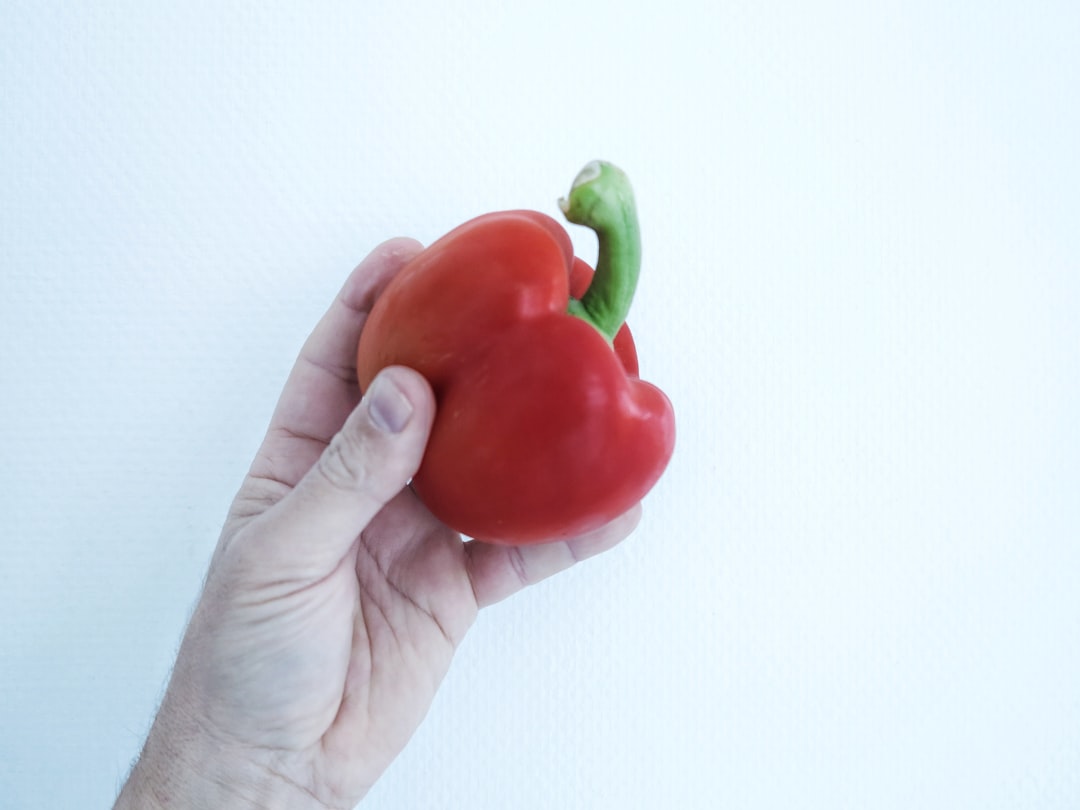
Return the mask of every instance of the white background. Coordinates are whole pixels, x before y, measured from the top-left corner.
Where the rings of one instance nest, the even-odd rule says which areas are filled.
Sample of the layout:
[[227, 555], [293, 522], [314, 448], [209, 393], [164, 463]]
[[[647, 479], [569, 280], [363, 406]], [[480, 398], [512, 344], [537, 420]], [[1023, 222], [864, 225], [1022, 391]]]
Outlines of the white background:
[[[646, 263], [632, 316], [645, 376], [668, 392], [678, 412], [679, 445], [667, 476], [648, 498], [643, 526], [622, 548], [485, 612], [462, 648], [426, 723], [366, 801], [373, 808], [1077, 808], [1080, 800], [1080, 14], [1076, 2], [549, 2], [205, 3], [0, 2], [0, 573], [0, 806], [18, 808], [108, 807], [142, 742], [231, 497], [251, 459], [295, 352], [354, 264], [385, 237], [408, 234], [428, 243], [473, 214], [521, 206], [551, 213], [584, 162], [601, 156], [622, 166], [636, 183]], [[573, 229], [579, 253], [595, 258], [591, 234]]]

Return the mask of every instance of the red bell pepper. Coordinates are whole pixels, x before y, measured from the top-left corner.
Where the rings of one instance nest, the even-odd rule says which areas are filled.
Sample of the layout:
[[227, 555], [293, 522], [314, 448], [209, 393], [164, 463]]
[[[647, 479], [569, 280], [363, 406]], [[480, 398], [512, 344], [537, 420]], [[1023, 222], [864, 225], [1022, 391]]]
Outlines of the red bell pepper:
[[600, 243], [596, 273], [574, 255], [570, 237], [555, 220], [535, 211], [508, 211], [483, 215], [454, 229], [411, 260], [380, 295], [363, 329], [357, 352], [357, 373], [363, 389], [385, 365], [408, 365], [424, 375], [434, 390], [438, 410], [425, 456], [411, 486], [434, 515], [464, 535], [493, 542], [524, 544], [571, 537], [603, 525], [637, 503], [657, 482], [673, 452], [675, 431], [673, 407], [661, 390], [639, 379], [635, 346], [624, 321], [636, 286], [641, 252], [634, 200], [626, 175], [608, 163], [592, 162], [577, 176], [568, 198], [559, 202], [568, 220], [595, 229]]

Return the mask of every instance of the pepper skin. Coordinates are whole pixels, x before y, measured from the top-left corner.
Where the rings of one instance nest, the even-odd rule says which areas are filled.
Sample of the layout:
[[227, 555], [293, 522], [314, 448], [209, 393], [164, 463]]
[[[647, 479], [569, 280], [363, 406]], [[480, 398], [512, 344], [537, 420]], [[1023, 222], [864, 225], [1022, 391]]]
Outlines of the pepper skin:
[[[635, 344], [623, 321], [636, 283], [640, 252], [633, 201], [625, 176], [610, 164], [592, 163], [580, 174], [564, 207], [568, 217], [597, 229], [601, 250], [596, 274], [574, 254], [569, 234], [553, 219], [535, 211], [508, 211], [484, 215], [465, 223], [425, 249], [399, 272], [377, 301], [363, 329], [357, 352], [357, 376], [363, 390], [386, 365], [407, 365], [424, 375], [436, 393], [437, 413], [424, 458], [411, 486], [433, 515], [461, 533], [485, 541], [518, 545], [573, 537], [603, 525], [636, 504], [657, 482], [673, 453], [675, 430], [672, 406], [661, 390], [639, 379]], [[613, 212], [615, 226], [591, 221]]]

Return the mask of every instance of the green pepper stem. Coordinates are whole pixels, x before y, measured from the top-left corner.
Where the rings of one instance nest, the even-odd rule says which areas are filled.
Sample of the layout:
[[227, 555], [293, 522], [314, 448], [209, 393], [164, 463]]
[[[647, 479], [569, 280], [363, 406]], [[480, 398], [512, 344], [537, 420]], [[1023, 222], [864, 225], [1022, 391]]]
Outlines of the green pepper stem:
[[621, 170], [609, 163], [594, 160], [584, 167], [575, 180], [567, 198], [561, 199], [558, 203], [569, 222], [588, 227], [596, 232], [599, 243], [596, 271], [588, 289], [580, 299], [571, 299], [567, 312], [590, 323], [611, 343], [627, 317], [637, 284], [641, 260], [641, 241], [635, 203], [629, 180]]

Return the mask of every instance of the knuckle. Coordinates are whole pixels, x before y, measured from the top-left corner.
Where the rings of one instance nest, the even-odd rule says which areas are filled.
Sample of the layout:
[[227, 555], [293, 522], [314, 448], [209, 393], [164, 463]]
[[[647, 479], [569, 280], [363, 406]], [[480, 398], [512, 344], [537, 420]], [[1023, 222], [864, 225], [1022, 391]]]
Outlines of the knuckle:
[[320, 477], [336, 489], [351, 491], [361, 488], [369, 476], [364, 455], [360, 446], [361, 442], [346, 431], [340, 431], [331, 441], [318, 460], [316, 470]]
[[516, 546], [508, 546], [508, 563], [514, 577], [520, 587], [526, 587], [532, 584], [532, 578], [522, 550]]

